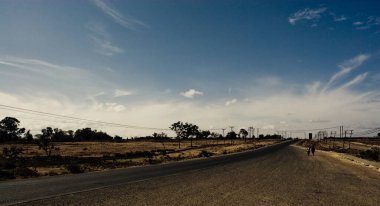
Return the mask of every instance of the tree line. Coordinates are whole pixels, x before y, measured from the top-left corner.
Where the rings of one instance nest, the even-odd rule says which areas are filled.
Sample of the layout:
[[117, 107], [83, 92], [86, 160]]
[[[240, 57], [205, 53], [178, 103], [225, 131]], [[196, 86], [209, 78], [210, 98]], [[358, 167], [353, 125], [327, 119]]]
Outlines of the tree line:
[[11, 117], [6, 117], [0, 121], [0, 142], [32, 142], [36, 140], [44, 140], [48, 139], [55, 142], [78, 141], [110, 141], [114, 140], [118, 141], [123, 139], [119, 136], [111, 136], [105, 132], [94, 130], [90, 128], [77, 129], [76, 131], [70, 130], [65, 131], [61, 129], [57, 128], [47, 127], [41, 130], [41, 133], [33, 136], [30, 131], [24, 128], [20, 128], [20, 122], [17, 118]]
[[[65, 131], [58, 128], [47, 127], [42, 129], [40, 133], [35, 135], [31, 134], [30, 130], [26, 130], [25, 128], [20, 128], [20, 122], [17, 118], [11, 117], [6, 117], [0, 121], [0, 142], [31, 142], [38, 141], [42, 142], [47, 141], [58, 142], [81, 141], [121, 141], [124, 139], [117, 135], [113, 137], [106, 133], [106, 132], [94, 130], [90, 128], [77, 129], [76, 131], [70, 130]], [[172, 124], [169, 128], [175, 132], [176, 136], [174, 138], [178, 140], [180, 148], [181, 140], [190, 140], [192, 145], [192, 140], [195, 139], [218, 139], [228, 139], [232, 141], [239, 138], [247, 140], [249, 132], [243, 128], [238, 131], [238, 133], [232, 130], [228, 132], [225, 136], [216, 132], [212, 132], [208, 130], [200, 130], [198, 126], [191, 123], [178, 121]], [[139, 137], [139, 138], [143, 139], [166, 140], [173, 139], [163, 132], [159, 133], [154, 132], [151, 136]], [[281, 135], [267, 135], [265, 136], [261, 134], [258, 138], [262, 139], [281, 138]], [[253, 134], [251, 138], [256, 138]]]

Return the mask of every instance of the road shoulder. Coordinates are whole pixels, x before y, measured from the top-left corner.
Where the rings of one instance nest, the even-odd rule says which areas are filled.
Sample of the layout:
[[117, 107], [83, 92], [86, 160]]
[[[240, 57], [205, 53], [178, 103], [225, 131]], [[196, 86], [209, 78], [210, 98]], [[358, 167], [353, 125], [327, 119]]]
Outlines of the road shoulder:
[[[322, 153], [329, 156], [339, 160], [346, 163], [351, 164], [357, 165], [370, 169], [374, 170], [380, 173], [380, 163], [368, 160], [353, 156], [348, 154], [335, 152], [333, 151], [329, 151], [317, 150], [318, 153]], [[298, 145], [293, 145], [293, 146], [306, 151], [306, 148], [303, 147]]]

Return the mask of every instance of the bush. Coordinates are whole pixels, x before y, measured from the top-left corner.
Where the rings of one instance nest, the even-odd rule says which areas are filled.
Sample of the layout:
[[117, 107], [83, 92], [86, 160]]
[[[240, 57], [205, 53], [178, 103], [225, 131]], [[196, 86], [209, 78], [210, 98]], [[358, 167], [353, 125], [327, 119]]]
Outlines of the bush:
[[4, 169], [7, 170], [16, 168], [16, 165], [10, 161], [8, 160], [0, 160], [0, 169]]
[[0, 170], [0, 180], [5, 179], [11, 179], [15, 178], [13, 172], [6, 171]]
[[212, 153], [205, 150], [203, 150], [199, 153], [198, 157], [209, 157], [213, 154]]
[[78, 164], [68, 164], [70, 165], [66, 165], [65, 167], [70, 173], [74, 173], [74, 174], [78, 173], [82, 173], [84, 172], [82, 167]]
[[18, 158], [19, 155], [22, 154], [23, 150], [22, 148], [18, 148], [13, 146], [9, 148], [6, 148], [8, 147], [3, 148], [2, 155], [4, 158], [9, 159], [14, 159]]
[[118, 153], [114, 153], [113, 157], [116, 159], [126, 159], [127, 157], [127, 155], [126, 154]]
[[129, 158], [137, 158], [141, 157], [152, 158], [154, 156], [154, 152], [148, 151], [137, 151], [135, 152], [130, 152], [126, 153], [126, 157]]
[[360, 157], [365, 159], [376, 160], [374, 161], [379, 161], [380, 150], [378, 149], [373, 148], [373, 149], [360, 152]]
[[28, 177], [34, 177], [38, 176], [38, 173], [37, 172], [26, 167], [18, 167], [14, 169], [14, 174], [15, 176]]

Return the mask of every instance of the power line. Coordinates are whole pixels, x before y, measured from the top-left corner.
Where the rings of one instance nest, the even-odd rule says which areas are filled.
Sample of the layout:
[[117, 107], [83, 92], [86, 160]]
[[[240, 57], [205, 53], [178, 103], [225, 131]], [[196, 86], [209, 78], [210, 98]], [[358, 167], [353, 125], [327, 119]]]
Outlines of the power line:
[[105, 125], [119, 127], [129, 128], [136, 129], [155, 130], [169, 131], [170, 129], [163, 128], [159, 128], [147, 127], [131, 125], [115, 123], [103, 121], [100, 121], [88, 119], [76, 117], [64, 115], [55, 114], [46, 112], [36, 111], [38, 110], [33, 110], [17, 107], [16, 107], [0, 104], [0, 106], [3, 109], [21, 112], [26, 113], [38, 114], [40, 115], [47, 116], [64, 119], [77, 120], [91, 123], [95, 123]]

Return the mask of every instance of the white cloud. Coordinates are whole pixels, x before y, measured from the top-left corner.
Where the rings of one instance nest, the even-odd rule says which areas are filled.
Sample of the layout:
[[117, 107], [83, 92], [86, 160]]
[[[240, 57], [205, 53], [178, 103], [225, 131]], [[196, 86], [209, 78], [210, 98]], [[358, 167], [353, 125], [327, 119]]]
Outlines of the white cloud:
[[297, 11], [288, 18], [288, 22], [293, 25], [295, 25], [298, 21], [303, 20], [316, 20], [320, 18], [323, 13], [327, 10], [326, 8], [322, 8], [314, 9], [305, 8], [305, 9]]
[[123, 49], [111, 43], [109, 35], [104, 26], [100, 24], [91, 24], [87, 27], [91, 32], [92, 30], [92, 34], [89, 35], [90, 40], [95, 44], [96, 50], [95, 51], [103, 55], [109, 56], [113, 56], [115, 54], [123, 53], [124, 51]]
[[185, 97], [188, 98], [193, 98], [198, 95], [198, 96], [202, 96], [203, 94], [203, 92], [192, 89], [189, 89], [189, 90], [185, 92], [181, 92], [180, 94]]
[[335, 22], [339, 22], [347, 20], [348, 18], [342, 15], [342, 16], [337, 17], [335, 16], [334, 15], [334, 20]]
[[101, 9], [104, 13], [110, 17], [117, 23], [124, 27], [129, 29], [134, 30], [138, 27], [144, 26], [142, 27], [147, 27], [147, 25], [141, 21], [129, 16], [125, 16], [105, 3], [105, 1], [101, 0], [95, 0], [94, 2], [97, 7]]
[[353, 22], [353, 27], [354, 25], [357, 30], [364, 30], [369, 29], [375, 26], [379, 26], [380, 24], [380, 17], [373, 16], [369, 16], [366, 21], [357, 21]]
[[361, 82], [367, 77], [368, 73], [367, 72], [362, 74], [361, 74], [357, 76], [353, 79], [342, 86], [339, 88], [344, 89], [345, 89], [357, 84], [359, 84]]
[[115, 112], [120, 112], [125, 110], [126, 109], [125, 106], [115, 103], [108, 103], [108, 102], [104, 104], [106, 109], [104, 110], [108, 111]]
[[[1, 87], [2, 91], [10, 91], [28, 96], [39, 94], [45, 94], [49, 93], [52, 96], [61, 97], [63, 93], [66, 96], [70, 96], [70, 98], [87, 97], [91, 94], [97, 93], [109, 88], [115, 88], [112, 82], [110, 82], [102, 77], [96, 75], [86, 69], [82, 68], [65, 65], [56, 64], [43, 60], [27, 58], [5, 56], [5, 57], [0, 56], [0, 71], [4, 71], [0, 77]], [[13, 84], [17, 81], [17, 85]]]
[[96, 52], [97, 52], [104, 55], [108, 56], [112, 56], [115, 54], [122, 53], [125, 51], [121, 48], [111, 44], [111, 42], [105, 39], [102, 39], [94, 36], [90, 36], [90, 37], [93, 41], [97, 47]]
[[64, 73], [68, 75], [72, 74], [73, 76], [76, 75], [85, 73], [85, 70], [78, 68], [69, 66], [54, 64], [41, 60], [36, 59], [24, 58], [9, 56], [2, 56], [4, 57], [0, 57], [0, 65], [4, 65], [9, 67], [7, 68], [13, 68], [22, 70], [27, 72], [36, 73], [46, 76], [55, 76], [59, 73]]
[[237, 103], [237, 99], [234, 99], [226, 101], [225, 105], [228, 106], [229, 106], [233, 104]]
[[326, 90], [339, 79], [344, 76], [351, 72], [353, 70], [362, 65], [365, 61], [369, 59], [371, 55], [367, 54], [359, 54], [353, 58], [344, 62], [343, 64], [339, 65], [340, 71], [336, 73], [331, 77], [329, 81], [326, 85], [323, 90], [325, 91]]
[[316, 94], [319, 90], [321, 86], [321, 82], [317, 81], [311, 84], [307, 85], [306, 84], [306, 88], [309, 94]]
[[125, 90], [121, 90], [117, 89], [114, 91], [114, 93], [113, 97], [117, 97], [128, 96], [135, 94], [133, 92]]
[[[254, 95], [249, 98], [257, 100], [246, 102], [240, 102], [238, 107], [226, 107], [222, 104], [208, 103], [200, 104], [196, 102], [167, 100], [163, 102], [149, 102], [132, 105], [127, 107], [121, 104], [107, 101], [103, 102], [96, 101], [90, 102], [74, 102], [70, 99], [58, 100], [44, 96], [20, 96], [13, 94], [0, 92], [0, 98], [3, 104], [48, 112], [122, 124], [163, 128], [167, 128], [175, 121], [185, 121], [197, 124], [201, 129], [210, 127], [221, 128], [231, 125], [235, 126], [244, 125], [260, 128], [260, 133], [272, 133], [277, 130], [314, 128], [353, 124], [359, 122], [369, 127], [380, 124], [378, 117], [380, 113], [380, 101], [371, 101], [374, 96], [378, 96], [379, 92], [370, 94], [353, 92], [343, 89], [336, 89], [321, 93], [310, 94], [288, 93], [277, 92], [259, 99]], [[7, 116], [15, 116], [20, 119], [23, 126], [37, 131], [46, 126], [59, 127], [65, 129], [75, 129], [85, 127], [90, 127], [110, 133], [125, 136], [147, 135], [152, 134], [155, 130], [140, 130], [129, 128], [115, 127], [78, 121], [72, 121], [50, 118], [38, 115], [30, 115], [12, 111], [2, 110], [0, 118]], [[286, 118], [286, 125], [280, 122]], [[232, 103], [238, 100], [231, 100]], [[170, 131], [165, 131], [172, 135]]]

